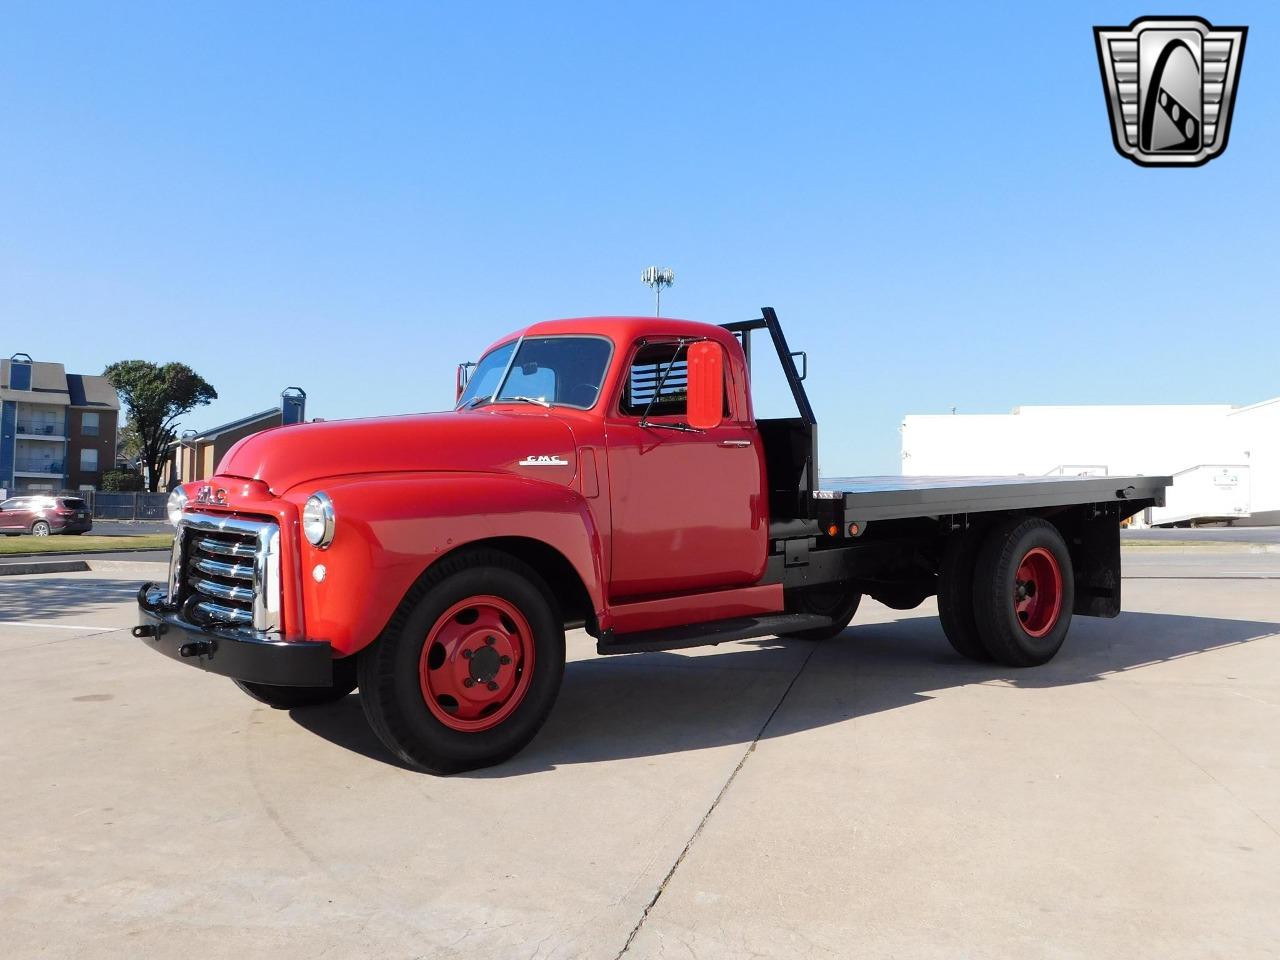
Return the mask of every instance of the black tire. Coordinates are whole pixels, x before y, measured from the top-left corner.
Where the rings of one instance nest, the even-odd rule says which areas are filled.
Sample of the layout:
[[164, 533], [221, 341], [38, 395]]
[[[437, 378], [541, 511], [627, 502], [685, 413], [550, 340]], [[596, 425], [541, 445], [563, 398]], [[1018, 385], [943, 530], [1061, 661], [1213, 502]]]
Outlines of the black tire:
[[30, 532], [32, 536], [49, 536], [51, 533], [51, 528], [47, 521], [41, 520], [37, 520], [32, 525]]
[[[1071, 559], [1065, 542], [1055, 526], [1045, 520], [1034, 518], [1013, 518], [996, 525], [984, 539], [976, 560], [973, 589], [974, 616], [985, 647], [997, 662], [1010, 667], [1036, 666], [1048, 662], [1059, 650], [1070, 627], [1074, 597], [1074, 579]], [[1017, 609], [1020, 588], [1017, 582], [1018, 567], [1034, 554], [1048, 553], [1056, 569], [1057, 602], [1042, 628], [1043, 632], [1036, 635], [1024, 624]], [[1047, 596], [1041, 587], [1040, 596]]]
[[357, 681], [356, 656], [351, 656], [333, 661], [334, 684], [324, 687], [282, 686], [237, 680], [233, 681], [241, 690], [254, 699], [276, 709], [287, 710], [330, 703], [342, 699], [356, 689]]
[[950, 536], [945, 545], [939, 571], [937, 599], [939, 618], [943, 631], [954, 650], [962, 656], [976, 662], [988, 662], [993, 658], [983, 642], [974, 616], [973, 595], [974, 567], [981, 542], [981, 536], [973, 530]]
[[831, 617], [833, 622], [831, 626], [787, 633], [785, 637], [816, 641], [828, 640], [840, 635], [847, 627], [856, 613], [862, 597], [861, 593], [837, 584], [828, 586], [810, 587], [795, 591], [787, 600], [787, 612], [813, 614]]
[[[500, 551], [476, 550], [445, 560], [434, 567], [404, 603], [380, 638], [360, 655], [359, 674], [362, 705], [373, 730], [388, 749], [410, 767], [428, 773], [447, 774], [494, 765], [514, 756], [534, 738], [554, 706], [564, 672], [565, 646], [563, 621], [543, 580], [526, 564]], [[532, 636], [533, 671], [522, 699], [506, 719], [491, 728], [474, 732], [453, 729], [436, 717], [427, 705], [419, 672], [425, 643], [436, 622], [459, 603], [481, 595], [494, 596], [515, 607], [526, 620]]]

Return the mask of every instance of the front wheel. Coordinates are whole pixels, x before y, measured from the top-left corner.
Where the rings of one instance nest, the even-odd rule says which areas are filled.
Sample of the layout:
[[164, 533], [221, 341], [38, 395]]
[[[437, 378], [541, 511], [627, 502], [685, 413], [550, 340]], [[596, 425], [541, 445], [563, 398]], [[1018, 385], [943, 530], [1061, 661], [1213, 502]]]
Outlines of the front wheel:
[[984, 540], [974, 567], [973, 596], [974, 616], [986, 650], [1001, 664], [1017, 667], [1036, 666], [1050, 661], [1060, 648], [1070, 627], [1074, 602], [1074, 580], [1072, 562], [1065, 542], [1055, 526], [1039, 518], [1014, 518], [994, 527]]
[[362, 703], [370, 725], [389, 750], [414, 769], [443, 775], [493, 765], [514, 755], [532, 740], [549, 714], [559, 690], [565, 659], [564, 630], [544, 582], [532, 568], [510, 556], [496, 551], [474, 551], [442, 562], [429, 573], [415, 600], [408, 601], [376, 643], [361, 654], [359, 668]]

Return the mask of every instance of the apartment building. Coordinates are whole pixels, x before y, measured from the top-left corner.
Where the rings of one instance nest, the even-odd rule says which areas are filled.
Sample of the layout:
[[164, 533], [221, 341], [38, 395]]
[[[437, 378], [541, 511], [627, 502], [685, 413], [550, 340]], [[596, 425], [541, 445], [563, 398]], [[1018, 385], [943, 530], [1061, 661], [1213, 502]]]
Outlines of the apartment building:
[[113, 469], [120, 403], [115, 391], [106, 377], [66, 373], [62, 363], [35, 361], [23, 352], [0, 361], [0, 489], [14, 492], [97, 489], [103, 472]]

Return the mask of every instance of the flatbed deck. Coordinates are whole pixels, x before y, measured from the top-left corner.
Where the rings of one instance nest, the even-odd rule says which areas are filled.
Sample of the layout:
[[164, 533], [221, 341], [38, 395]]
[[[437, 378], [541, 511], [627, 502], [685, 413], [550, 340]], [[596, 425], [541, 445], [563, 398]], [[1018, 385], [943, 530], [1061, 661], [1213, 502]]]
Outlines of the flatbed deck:
[[815, 500], [842, 501], [846, 517], [865, 521], [899, 519], [1123, 501], [1151, 501], [1156, 507], [1164, 504], [1165, 488], [1173, 482], [1168, 476], [1038, 477], [1008, 476], [870, 476], [823, 478], [813, 494]]

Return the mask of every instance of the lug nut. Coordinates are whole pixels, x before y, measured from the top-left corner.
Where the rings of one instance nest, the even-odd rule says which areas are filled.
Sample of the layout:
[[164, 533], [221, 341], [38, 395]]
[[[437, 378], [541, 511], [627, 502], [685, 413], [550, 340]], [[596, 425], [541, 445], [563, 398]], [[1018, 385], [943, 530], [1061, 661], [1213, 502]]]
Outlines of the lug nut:
[[469, 649], [464, 649], [462, 652], [462, 657], [465, 659], [470, 659], [474, 653]]
[[505, 665], [509, 665], [511, 662], [511, 657], [506, 655], [502, 655], [499, 659], [500, 664]]
[[470, 678], [464, 678], [463, 682], [463, 686], [467, 688], [474, 686], [475, 681]]
[[496, 691], [499, 686], [497, 682], [493, 681], [488, 681], [487, 686], [490, 691]]
[[488, 636], [485, 640], [486, 645], [490, 645], [491, 646], [495, 644], [495, 638], [492, 636]]

